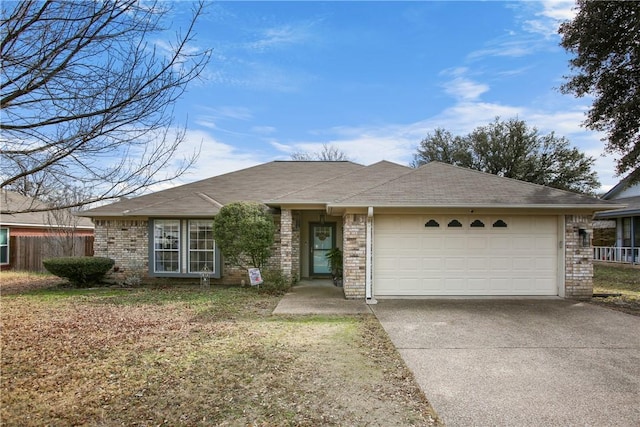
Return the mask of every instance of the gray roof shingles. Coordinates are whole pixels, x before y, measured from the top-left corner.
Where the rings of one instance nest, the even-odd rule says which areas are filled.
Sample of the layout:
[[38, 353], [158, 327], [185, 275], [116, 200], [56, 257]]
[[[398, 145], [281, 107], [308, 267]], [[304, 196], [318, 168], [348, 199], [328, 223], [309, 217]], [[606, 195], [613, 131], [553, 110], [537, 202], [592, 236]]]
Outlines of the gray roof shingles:
[[[49, 218], [48, 211], [30, 212], [19, 212], [31, 209], [49, 209], [51, 207], [33, 198], [11, 191], [3, 190], [0, 194], [0, 223], [7, 225], [46, 228], [54, 227], [60, 225], [65, 227], [70, 224], [52, 224], [53, 218]], [[86, 229], [94, 228], [93, 223], [88, 218], [79, 218], [78, 222], [73, 226]], [[5, 212], [18, 212], [10, 214]]]
[[384, 161], [366, 167], [350, 162], [325, 162], [275, 161], [112, 204], [86, 211], [83, 215], [92, 217], [115, 216], [145, 216], [164, 217], [169, 216], [192, 217], [216, 215], [222, 205], [235, 201], [256, 201], [275, 206], [291, 204], [324, 204], [335, 207], [365, 206], [412, 207], [550, 207], [559, 208], [568, 207], [597, 210], [619, 208], [617, 204], [592, 197], [501, 177], [433, 161], [416, 169]]
[[309, 187], [326, 180], [364, 168], [364, 166], [352, 162], [282, 161], [276, 161], [221, 175], [146, 195], [121, 201], [86, 211], [82, 215], [95, 217], [112, 216], [190, 216], [194, 217], [215, 215], [222, 205], [235, 201], [263, 201], [277, 198], [283, 195]]
[[608, 202], [588, 196], [538, 185], [437, 162], [430, 162], [408, 173], [352, 196], [333, 201], [332, 206], [381, 206], [404, 207], [414, 206], [459, 207], [477, 206], [482, 207], [551, 207], [580, 206], [585, 208], [603, 206], [612, 206]]

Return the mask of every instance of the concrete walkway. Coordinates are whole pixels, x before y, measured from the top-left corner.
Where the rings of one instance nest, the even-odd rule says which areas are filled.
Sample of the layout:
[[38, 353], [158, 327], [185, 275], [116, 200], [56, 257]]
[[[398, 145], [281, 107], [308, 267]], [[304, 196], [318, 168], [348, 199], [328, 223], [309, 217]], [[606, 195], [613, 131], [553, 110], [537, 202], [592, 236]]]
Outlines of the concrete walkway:
[[339, 314], [343, 315], [356, 314], [371, 313], [369, 306], [362, 300], [347, 300], [344, 296], [343, 288], [334, 286], [331, 280], [302, 280], [292, 288], [291, 292], [287, 293], [281, 300], [273, 312], [273, 314]]

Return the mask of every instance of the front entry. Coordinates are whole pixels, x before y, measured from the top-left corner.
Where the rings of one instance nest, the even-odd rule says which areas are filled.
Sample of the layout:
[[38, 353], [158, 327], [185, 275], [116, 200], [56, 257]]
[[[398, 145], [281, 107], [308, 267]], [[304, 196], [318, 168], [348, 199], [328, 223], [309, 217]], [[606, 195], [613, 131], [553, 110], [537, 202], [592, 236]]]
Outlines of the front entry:
[[310, 252], [310, 267], [309, 271], [311, 276], [329, 276], [331, 273], [331, 267], [330, 262], [326, 255], [331, 249], [335, 248], [336, 240], [336, 223], [310, 223], [311, 239]]

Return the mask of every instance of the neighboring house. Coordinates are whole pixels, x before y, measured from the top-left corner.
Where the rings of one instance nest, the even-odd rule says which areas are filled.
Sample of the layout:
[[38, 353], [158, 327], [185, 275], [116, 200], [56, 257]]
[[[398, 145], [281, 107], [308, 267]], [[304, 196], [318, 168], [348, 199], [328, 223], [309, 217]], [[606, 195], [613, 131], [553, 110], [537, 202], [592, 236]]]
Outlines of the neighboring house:
[[88, 218], [79, 218], [68, 215], [59, 214], [52, 210], [36, 212], [10, 213], [30, 210], [51, 209], [47, 205], [35, 199], [10, 191], [2, 190], [0, 194], [0, 269], [9, 269], [43, 271], [42, 259], [49, 256], [86, 255], [85, 241], [92, 245], [91, 237], [94, 233], [94, 226]]
[[611, 229], [610, 237], [594, 248], [594, 260], [638, 264], [640, 259], [640, 182], [631, 184], [628, 178], [625, 178], [602, 197], [603, 200], [613, 201], [626, 207], [595, 213], [595, 225]]
[[344, 258], [344, 293], [347, 298], [365, 298], [370, 303], [381, 297], [557, 295], [570, 298], [591, 298], [593, 268], [590, 240], [593, 213], [619, 207], [611, 202], [436, 162], [432, 162], [415, 169], [384, 161], [368, 166], [347, 162], [325, 162], [275, 161], [249, 168], [89, 210], [81, 214], [92, 218], [96, 227], [95, 254], [115, 258], [117, 274], [125, 277], [127, 270], [141, 266], [149, 277], [198, 277], [204, 266], [213, 273], [214, 283], [237, 283], [246, 278], [246, 273], [225, 264], [212, 239], [212, 219], [223, 205], [236, 201], [257, 201], [269, 207], [278, 228], [270, 266], [291, 277], [311, 278], [328, 276], [330, 272], [325, 253], [335, 246], [342, 247]]

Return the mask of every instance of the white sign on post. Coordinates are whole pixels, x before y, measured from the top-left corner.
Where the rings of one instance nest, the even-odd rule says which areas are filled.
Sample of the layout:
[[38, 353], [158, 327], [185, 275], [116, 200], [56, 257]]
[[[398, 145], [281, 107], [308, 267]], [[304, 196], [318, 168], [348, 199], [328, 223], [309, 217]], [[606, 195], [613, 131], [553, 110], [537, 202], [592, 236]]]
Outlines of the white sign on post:
[[250, 281], [251, 286], [255, 286], [259, 285], [263, 283], [263, 278], [262, 280], [260, 269], [258, 268], [249, 268], [248, 270]]

